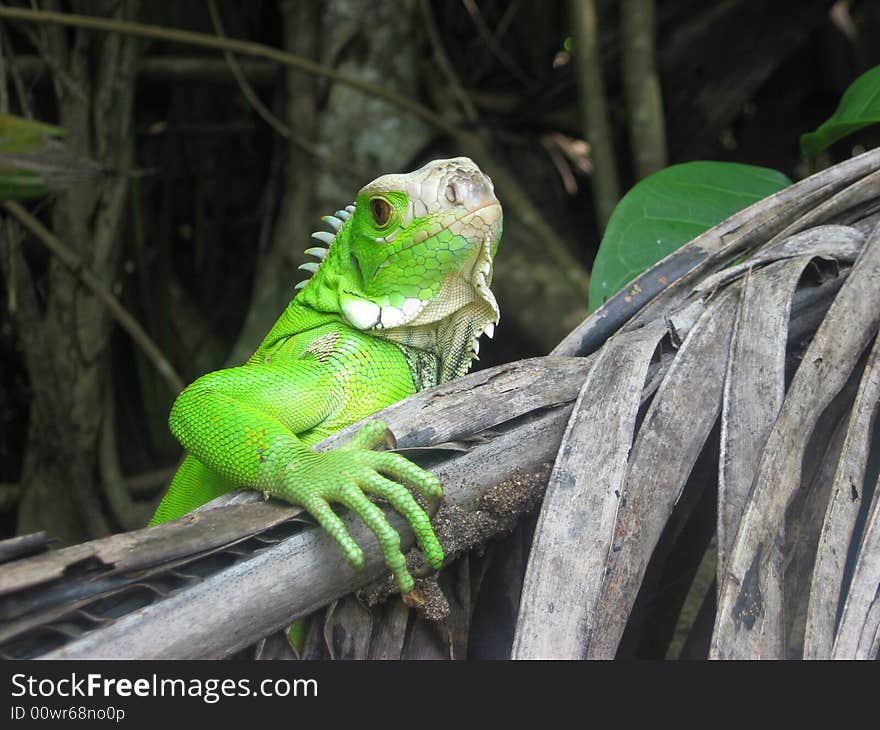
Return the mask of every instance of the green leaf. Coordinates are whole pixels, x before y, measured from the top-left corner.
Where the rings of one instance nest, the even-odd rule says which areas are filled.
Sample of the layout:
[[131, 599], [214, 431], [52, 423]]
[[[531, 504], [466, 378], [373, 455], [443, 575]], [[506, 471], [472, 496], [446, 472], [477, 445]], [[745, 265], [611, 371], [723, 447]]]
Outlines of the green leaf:
[[13, 167], [0, 165], [0, 201], [32, 199], [46, 195], [49, 191], [39, 175], [28, 171], [22, 172]]
[[741, 209], [791, 184], [786, 175], [771, 169], [727, 162], [697, 161], [667, 167], [639, 182], [623, 197], [614, 210], [602, 240], [592, 269], [589, 302], [591, 312], [633, 279], [682, 245]]
[[89, 159], [71, 155], [66, 149], [62, 139], [66, 134], [63, 128], [7, 114], [0, 114], [0, 200], [14, 200], [40, 197], [52, 191], [64, 190], [74, 184], [94, 178], [101, 173], [101, 166]]
[[58, 144], [55, 139], [64, 135], [62, 128], [7, 114], [0, 114], [0, 200], [16, 200], [44, 196], [49, 191], [39, 165], [32, 164], [32, 159], [42, 154], [47, 147]]
[[869, 125], [880, 122], [880, 66], [876, 66], [860, 76], [846, 89], [833, 115], [815, 130], [800, 137], [801, 150], [806, 157], [813, 158], [833, 143]]
[[8, 114], [0, 114], [0, 152], [7, 153], [37, 152], [43, 145], [47, 138], [65, 136], [65, 130], [57, 126], [43, 123]]

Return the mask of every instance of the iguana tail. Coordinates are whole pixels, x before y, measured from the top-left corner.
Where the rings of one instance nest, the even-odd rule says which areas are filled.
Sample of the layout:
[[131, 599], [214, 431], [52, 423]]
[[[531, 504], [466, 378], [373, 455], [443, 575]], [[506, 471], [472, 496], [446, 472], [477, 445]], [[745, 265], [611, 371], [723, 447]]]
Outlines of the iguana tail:
[[178, 518], [213, 499], [227, 492], [235, 486], [232, 482], [213, 472], [191, 455], [187, 455], [175, 475], [165, 498], [163, 499], [149, 523], [150, 526]]

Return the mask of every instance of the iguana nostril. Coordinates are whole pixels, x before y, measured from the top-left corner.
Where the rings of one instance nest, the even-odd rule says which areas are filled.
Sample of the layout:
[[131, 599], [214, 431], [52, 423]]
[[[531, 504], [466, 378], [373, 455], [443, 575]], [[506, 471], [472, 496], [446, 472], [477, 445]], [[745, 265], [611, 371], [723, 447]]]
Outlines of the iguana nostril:
[[470, 209], [478, 209], [496, 201], [492, 183], [488, 177], [482, 174], [472, 175], [462, 175], [455, 178], [446, 186], [445, 197], [450, 204], [460, 204]]

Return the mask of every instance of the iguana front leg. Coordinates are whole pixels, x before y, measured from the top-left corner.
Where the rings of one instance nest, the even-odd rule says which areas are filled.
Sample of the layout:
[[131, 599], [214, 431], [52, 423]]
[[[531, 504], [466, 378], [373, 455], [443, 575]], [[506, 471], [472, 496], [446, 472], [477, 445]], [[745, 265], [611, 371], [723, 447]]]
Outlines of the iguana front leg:
[[248, 486], [303, 507], [333, 536], [349, 563], [356, 568], [363, 566], [363, 553], [330, 505], [339, 502], [360, 516], [377, 537], [385, 560], [403, 594], [414, 589], [400, 546], [400, 538], [369, 495], [385, 499], [408, 520], [429, 566], [439, 570], [445, 557], [426, 514], [405, 486], [433, 500], [442, 494], [438, 478], [397, 454], [370, 450], [384, 440], [387, 427], [377, 422], [365, 425], [345, 448], [326, 452], [312, 451], [299, 436], [317, 427], [343, 405], [346, 393], [332, 370], [311, 360], [295, 360], [285, 363], [245, 366], [208, 373], [183, 391], [175, 403], [170, 418], [171, 431], [194, 458], [228, 482]]

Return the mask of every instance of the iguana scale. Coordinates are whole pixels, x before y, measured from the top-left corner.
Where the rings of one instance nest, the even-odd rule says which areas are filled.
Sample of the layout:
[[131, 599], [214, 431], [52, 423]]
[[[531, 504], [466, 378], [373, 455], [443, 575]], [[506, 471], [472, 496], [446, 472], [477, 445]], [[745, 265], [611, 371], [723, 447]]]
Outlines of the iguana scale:
[[381, 421], [368, 422], [344, 448], [319, 453], [309, 448], [330, 434], [424, 388], [464, 374], [478, 351], [478, 337], [493, 334], [500, 312], [490, 288], [495, 255], [502, 231], [502, 212], [490, 179], [468, 158], [437, 160], [411, 173], [382, 176], [360, 190], [353, 205], [324, 218], [335, 231], [313, 234], [324, 246], [307, 249], [320, 263], [302, 265], [311, 275], [245, 365], [205, 374], [184, 390], [175, 401], [169, 420], [171, 431], [188, 452], [150, 524], [177, 518], [236, 486], [245, 486], [304, 507], [336, 540], [351, 566], [361, 567], [364, 555], [330, 505], [338, 502], [358, 514], [375, 534], [402, 593], [414, 588], [400, 549], [400, 539], [371, 498], [383, 499], [408, 520], [428, 564], [438, 570], [445, 557], [428, 518], [407, 487], [431, 499], [442, 495], [439, 480], [397, 453], [371, 450], [390, 437]]

